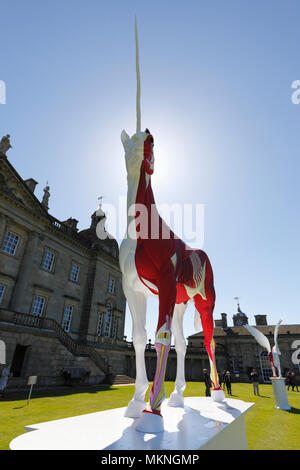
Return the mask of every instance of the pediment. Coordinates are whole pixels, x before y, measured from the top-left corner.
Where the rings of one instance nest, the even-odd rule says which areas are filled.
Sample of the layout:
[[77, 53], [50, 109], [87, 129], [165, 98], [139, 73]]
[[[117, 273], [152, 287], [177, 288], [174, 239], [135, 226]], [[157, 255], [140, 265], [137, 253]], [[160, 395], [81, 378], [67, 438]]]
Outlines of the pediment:
[[0, 195], [2, 192], [3, 195], [8, 197], [13, 201], [23, 206], [33, 212], [37, 213], [41, 215], [46, 215], [44, 211], [39, 202], [35, 196], [30, 190], [22, 179], [16, 171], [8, 161], [8, 160], [0, 157]]

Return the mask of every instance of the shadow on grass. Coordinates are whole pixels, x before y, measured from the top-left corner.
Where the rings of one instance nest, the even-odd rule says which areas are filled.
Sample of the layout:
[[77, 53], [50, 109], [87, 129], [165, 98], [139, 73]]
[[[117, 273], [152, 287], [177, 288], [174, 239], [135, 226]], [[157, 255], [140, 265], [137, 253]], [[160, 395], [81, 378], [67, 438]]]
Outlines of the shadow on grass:
[[[72, 394], [87, 393], [94, 394], [103, 391], [113, 391], [118, 390], [118, 386], [113, 386], [106, 384], [99, 384], [94, 386], [73, 386], [49, 389], [39, 389], [33, 390], [31, 400], [38, 399], [36, 398], [56, 397], [74, 395]], [[28, 399], [29, 390], [22, 390], [18, 391], [6, 392], [5, 397], [2, 398], [1, 402], [18, 401]], [[23, 407], [27, 405], [22, 406], [14, 409], [18, 409]]]
[[300, 409], [294, 408], [293, 407], [289, 410], [286, 410], [290, 413], [295, 414], [300, 414]]

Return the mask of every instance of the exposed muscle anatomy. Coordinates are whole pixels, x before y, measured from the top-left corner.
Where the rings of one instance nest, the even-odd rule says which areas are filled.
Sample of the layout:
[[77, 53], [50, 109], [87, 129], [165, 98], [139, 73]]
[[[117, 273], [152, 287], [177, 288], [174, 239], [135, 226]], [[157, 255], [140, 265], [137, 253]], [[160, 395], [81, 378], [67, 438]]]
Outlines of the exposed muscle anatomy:
[[[127, 408], [127, 416], [138, 416], [143, 411], [161, 416], [161, 404], [165, 397], [164, 380], [168, 355], [171, 345], [172, 331], [174, 335], [177, 354], [177, 374], [174, 391], [169, 401], [170, 405], [183, 406], [182, 394], [185, 388], [184, 369], [184, 359], [186, 347], [182, 329], [182, 320], [188, 301], [193, 301], [200, 316], [205, 338], [205, 345], [210, 361], [212, 386], [219, 398], [223, 395], [219, 386], [215, 362], [213, 332], [213, 312], [215, 301], [215, 294], [212, 268], [208, 257], [204, 251], [191, 249], [173, 233], [160, 216], [156, 207], [151, 184], [151, 176], [154, 170], [153, 136], [147, 131], [134, 134], [131, 139], [123, 130], [121, 137], [124, 146], [128, 181], [127, 208], [127, 232], [120, 249], [120, 265], [123, 276], [123, 287], [133, 319], [133, 341], [136, 353], [136, 389], [134, 397]], [[146, 307], [146, 299], [150, 294], [159, 298], [159, 315], [155, 339], [155, 346], [157, 354], [157, 363], [155, 375], [149, 397], [151, 402], [146, 410], [144, 398], [148, 385], [144, 359], [144, 354], [147, 338], [145, 329]]]

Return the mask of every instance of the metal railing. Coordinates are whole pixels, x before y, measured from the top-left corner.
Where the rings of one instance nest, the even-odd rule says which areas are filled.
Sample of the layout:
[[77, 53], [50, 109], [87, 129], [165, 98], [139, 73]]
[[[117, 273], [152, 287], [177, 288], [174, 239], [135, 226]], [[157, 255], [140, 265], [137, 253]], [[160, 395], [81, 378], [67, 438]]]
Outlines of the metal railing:
[[28, 314], [11, 311], [0, 309], [0, 322], [12, 323], [17, 325], [34, 328], [54, 331], [62, 344], [75, 356], [89, 356], [95, 363], [105, 374], [109, 373], [109, 367], [107, 363], [94, 348], [78, 343], [56, 322], [56, 320], [45, 317], [41, 317]]

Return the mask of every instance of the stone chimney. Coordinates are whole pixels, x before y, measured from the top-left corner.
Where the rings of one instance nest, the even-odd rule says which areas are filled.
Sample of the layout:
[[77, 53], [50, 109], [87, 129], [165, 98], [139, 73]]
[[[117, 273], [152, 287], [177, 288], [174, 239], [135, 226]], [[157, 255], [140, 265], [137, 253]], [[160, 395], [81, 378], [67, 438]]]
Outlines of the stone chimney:
[[257, 326], [262, 326], [267, 325], [267, 315], [255, 315], [255, 321]]
[[215, 320], [215, 327], [223, 328], [228, 328], [227, 321], [227, 314], [225, 313], [221, 313], [221, 319], [219, 319]]
[[34, 193], [36, 186], [39, 183], [32, 178], [28, 178], [30, 179], [24, 180], [25, 183], [28, 187], [32, 193]]
[[77, 224], [78, 224], [78, 220], [77, 220], [73, 218], [70, 218], [65, 221], [63, 222], [62, 223], [73, 231], [78, 231]]
[[225, 313], [221, 313], [222, 321], [222, 327], [224, 328], [228, 328], [227, 319], [227, 314]]

